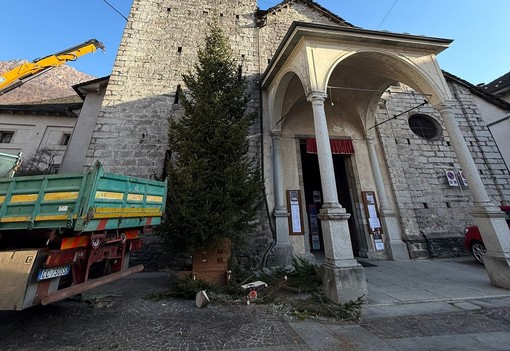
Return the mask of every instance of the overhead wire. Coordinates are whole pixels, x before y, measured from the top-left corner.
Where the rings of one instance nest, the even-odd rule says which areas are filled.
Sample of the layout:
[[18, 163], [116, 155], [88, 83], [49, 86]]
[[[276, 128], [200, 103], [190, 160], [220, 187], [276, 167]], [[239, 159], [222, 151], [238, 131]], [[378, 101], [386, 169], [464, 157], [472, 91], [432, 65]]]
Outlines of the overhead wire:
[[386, 19], [387, 17], [390, 13], [398, 1], [399, 0], [395, 0], [393, 4], [387, 12], [386, 14], [377, 27], [376, 30], [380, 30], [379, 29]]
[[106, 0], [102, 0], [116, 12], [121, 16], [127, 21], [128, 21], [128, 18], [126, 17], [118, 10]]

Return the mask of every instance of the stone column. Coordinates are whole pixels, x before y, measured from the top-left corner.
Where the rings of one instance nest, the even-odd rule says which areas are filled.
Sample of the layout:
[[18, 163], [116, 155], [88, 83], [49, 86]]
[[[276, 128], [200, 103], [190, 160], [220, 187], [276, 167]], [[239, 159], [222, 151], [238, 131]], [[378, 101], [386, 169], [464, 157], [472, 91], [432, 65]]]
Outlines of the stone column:
[[323, 265], [323, 281], [326, 294], [333, 302], [344, 303], [367, 295], [367, 284], [363, 267], [354, 259], [348, 224], [347, 220], [350, 216], [338, 201], [337, 191], [330, 142], [324, 106], [324, 100], [326, 95], [320, 92], [312, 92], [307, 98], [312, 104], [316, 141], [324, 203], [317, 216], [321, 221], [325, 253], [325, 261]]
[[458, 160], [467, 179], [469, 188], [474, 198], [475, 206], [472, 213], [480, 230], [487, 251], [484, 257], [484, 263], [490, 279], [493, 285], [505, 288], [510, 289], [510, 231], [504, 217], [504, 213], [496, 206], [491, 201], [488, 195], [461, 131], [455, 119], [454, 110], [454, 102], [449, 101], [442, 104], [438, 107], [449, 135], [451, 143], [457, 156]]
[[387, 239], [385, 242], [385, 246], [390, 255], [393, 260], [409, 260], [409, 253], [407, 247], [401, 238], [402, 238], [401, 228], [395, 211], [390, 208], [389, 202], [384, 183], [374, 143], [374, 136], [367, 136], [367, 144], [370, 162], [373, 173], [377, 193], [380, 204], [380, 210], [382, 226]]
[[274, 186], [275, 206], [273, 214], [275, 218], [275, 228], [277, 236], [277, 242], [274, 249], [275, 255], [275, 265], [286, 266], [291, 264], [293, 252], [289, 239], [289, 225], [288, 220], [289, 214], [285, 204], [285, 192], [283, 186], [283, 180], [281, 158], [280, 143], [281, 131], [271, 131], [273, 151], [273, 172]]

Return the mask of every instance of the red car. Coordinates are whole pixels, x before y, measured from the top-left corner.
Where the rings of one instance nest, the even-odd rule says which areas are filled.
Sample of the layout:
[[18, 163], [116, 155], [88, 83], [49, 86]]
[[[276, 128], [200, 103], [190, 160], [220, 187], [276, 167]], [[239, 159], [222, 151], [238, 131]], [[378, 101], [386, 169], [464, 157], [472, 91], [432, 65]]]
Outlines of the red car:
[[[477, 226], [471, 226], [466, 229], [465, 234], [465, 245], [466, 249], [470, 251], [478, 263], [483, 264], [483, 255], [485, 254], [486, 250], [485, 246], [482, 239], [480, 232]], [[507, 224], [508, 224], [510, 228], [510, 206], [501, 206], [501, 210], [505, 212]]]

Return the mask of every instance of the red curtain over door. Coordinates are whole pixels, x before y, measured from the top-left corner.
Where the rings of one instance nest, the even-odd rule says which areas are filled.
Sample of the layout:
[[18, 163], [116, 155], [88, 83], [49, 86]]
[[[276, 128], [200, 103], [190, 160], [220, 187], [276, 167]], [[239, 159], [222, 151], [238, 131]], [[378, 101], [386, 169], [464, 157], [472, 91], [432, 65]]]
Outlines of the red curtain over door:
[[[352, 139], [330, 139], [332, 154], [354, 154], [354, 149]], [[312, 154], [317, 154], [317, 146], [315, 138], [307, 138], [306, 141], [306, 152]]]

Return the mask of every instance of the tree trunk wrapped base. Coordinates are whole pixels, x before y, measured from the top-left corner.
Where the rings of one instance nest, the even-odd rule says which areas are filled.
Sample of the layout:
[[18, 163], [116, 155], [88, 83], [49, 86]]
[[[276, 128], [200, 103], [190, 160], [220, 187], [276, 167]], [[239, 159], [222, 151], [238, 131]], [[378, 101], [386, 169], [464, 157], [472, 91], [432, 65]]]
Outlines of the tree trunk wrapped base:
[[206, 282], [216, 286], [225, 286], [229, 278], [228, 265], [231, 255], [231, 242], [227, 237], [213, 244], [206, 248], [199, 250], [195, 250], [192, 255], [192, 275], [193, 279], [206, 281]]

